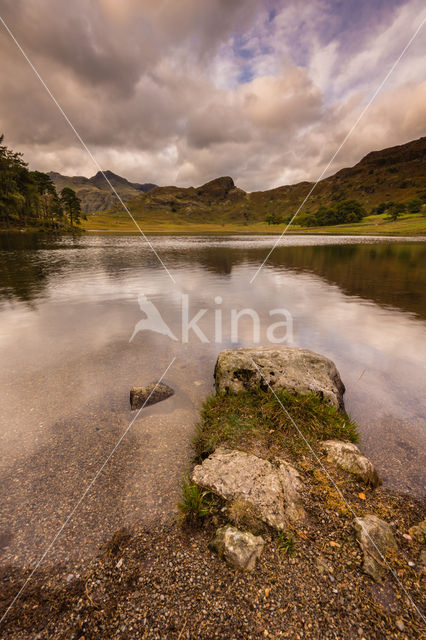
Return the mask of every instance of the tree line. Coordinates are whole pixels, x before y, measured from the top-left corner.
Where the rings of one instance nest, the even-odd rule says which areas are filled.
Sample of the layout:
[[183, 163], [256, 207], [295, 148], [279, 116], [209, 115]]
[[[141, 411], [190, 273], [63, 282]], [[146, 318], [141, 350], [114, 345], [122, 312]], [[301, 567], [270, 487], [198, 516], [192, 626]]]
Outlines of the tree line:
[[81, 210], [81, 202], [73, 189], [66, 187], [58, 195], [54, 184], [51, 179], [46, 173], [28, 170], [28, 165], [23, 161], [22, 154], [12, 150], [3, 144], [4, 136], [0, 135], [0, 228], [17, 228], [36, 227], [48, 230], [71, 230], [77, 228], [85, 216]]
[[[426, 200], [426, 194], [420, 198], [418, 197], [412, 199], [407, 202], [382, 202], [371, 210], [368, 214], [362, 203], [356, 200], [345, 200], [333, 206], [328, 206], [322, 205], [315, 211], [306, 211], [297, 218], [296, 224], [303, 227], [333, 226], [334, 225], [354, 223], [360, 222], [367, 215], [379, 215], [386, 214], [386, 220], [395, 221], [405, 213], [413, 214], [422, 212], [423, 204]], [[291, 216], [284, 216], [274, 213], [269, 213], [264, 220], [269, 224], [286, 224], [291, 220]]]

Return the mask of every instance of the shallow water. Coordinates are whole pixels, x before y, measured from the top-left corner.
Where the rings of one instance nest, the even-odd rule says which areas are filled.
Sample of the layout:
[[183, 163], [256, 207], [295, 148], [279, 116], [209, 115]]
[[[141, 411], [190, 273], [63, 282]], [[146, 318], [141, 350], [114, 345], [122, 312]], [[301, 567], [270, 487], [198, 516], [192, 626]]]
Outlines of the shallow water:
[[[0, 546], [3, 562], [34, 564], [91, 480], [97, 479], [50, 552], [50, 560], [84, 557], [122, 523], [170, 517], [176, 501], [178, 483], [188, 463], [189, 445], [200, 404], [212, 388], [214, 363], [219, 350], [231, 346], [230, 312], [250, 307], [260, 315], [260, 342], [265, 343], [270, 309], [286, 308], [293, 318], [293, 344], [318, 351], [334, 360], [346, 386], [346, 408], [359, 423], [363, 450], [373, 459], [387, 486], [424, 495], [425, 442], [424, 415], [426, 312], [426, 244], [418, 239], [404, 239], [296, 236], [285, 237], [251, 285], [250, 280], [276, 240], [274, 236], [150, 236], [150, 240], [177, 283], [173, 283], [143, 239], [136, 235], [91, 235], [53, 239], [23, 234], [0, 236], [0, 289], [1, 499]], [[136, 323], [145, 317], [137, 305], [140, 292], [154, 303], [173, 333], [180, 338], [182, 293], [188, 295], [189, 314], [207, 309], [199, 325], [210, 342], [202, 343], [192, 331], [188, 344], [151, 331], [139, 332], [129, 344]], [[147, 384], [161, 376], [173, 357], [177, 357], [165, 379], [177, 392], [165, 402], [143, 410], [98, 477], [100, 467], [133, 418], [128, 399], [130, 386]], [[241, 322], [237, 345], [246, 347], [253, 343], [251, 321]], [[215, 343], [215, 320], [221, 312], [222, 340]]]

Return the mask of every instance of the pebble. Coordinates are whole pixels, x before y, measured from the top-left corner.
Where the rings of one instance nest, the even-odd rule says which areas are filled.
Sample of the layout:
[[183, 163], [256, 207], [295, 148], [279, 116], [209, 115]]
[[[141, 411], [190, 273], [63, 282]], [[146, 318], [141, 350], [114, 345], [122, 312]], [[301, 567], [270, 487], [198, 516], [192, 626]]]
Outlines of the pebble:
[[397, 628], [401, 631], [401, 632], [405, 630], [405, 626], [403, 621], [402, 620], [398, 620], [396, 623]]

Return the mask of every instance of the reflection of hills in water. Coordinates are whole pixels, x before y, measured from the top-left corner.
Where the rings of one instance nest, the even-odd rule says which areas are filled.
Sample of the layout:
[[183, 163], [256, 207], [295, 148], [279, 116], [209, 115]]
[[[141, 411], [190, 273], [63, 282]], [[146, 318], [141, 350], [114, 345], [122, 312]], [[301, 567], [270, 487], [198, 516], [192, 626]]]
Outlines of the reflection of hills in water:
[[[312, 273], [339, 287], [345, 294], [363, 297], [381, 305], [388, 305], [426, 317], [426, 245], [421, 242], [372, 243], [366, 244], [331, 244], [276, 247], [264, 269], [287, 269]], [[29, 302], [40, 298], [52, 278], [74, 271], [102, 271], [110, 277], [116, 279], [122, 278], [124, 272], [158, 267], [157, 258], [135, 237], [125, 240], [121, 238], [111, 245], [111, 237], [93, 246], [91, 238], [84, 237], [50, 239], [28, 234], [8, 235], [0, 236], [0, 299], [16, 299]], [[240, 245], [229, 246], [216, 243], [211, 247], [207, 237], [204, 243], [187, 244], [179, 241], [162, 246], [159, 250], [169, 269], [193, 268], [199, 266], [213, 274], [230, 276], [235, 267], [249, 265], [250, 270], [262, 263], [268, 252], [269, 246], [248, 246], [245, 241]], [[78, 254], [70, 260], [69, 249], [79, 249]]]
[[422, 243], [393, 243], [395, 244], [338, 245], [310, 247], [296, 247], [282, 248], [270, 256], [270, 264], [276, 267], [280, 266], [300, 270], [307, 270], [338, 286], [344, 293], [368, 299], [382, 305], [390, 305], [405, 311], [413, 312], [426, 319], [426, 245]]

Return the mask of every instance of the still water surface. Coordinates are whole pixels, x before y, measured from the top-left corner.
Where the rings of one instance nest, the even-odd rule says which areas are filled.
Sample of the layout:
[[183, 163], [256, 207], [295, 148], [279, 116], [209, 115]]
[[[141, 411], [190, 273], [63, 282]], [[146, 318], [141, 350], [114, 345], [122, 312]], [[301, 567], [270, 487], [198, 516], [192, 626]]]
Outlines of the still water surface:
[[[177, 357], [165, 380], [177, 391], [174, 397], [142, 412], [50, 553], [51, 560], [79, 558], [94, 550], [102, 539], [124, 523], [170, 517], [176, 501], [178, 483], [188, 462], [190, 442], [201, 402], [212, 389], [214, 363], [218, 352], [230, 345], [230, 309], [254, 308], [259, 315], [263, 342], [271, 308], [286, 308], [293, 317], [293, 344], [315, 350], [334, 360], [347, 387], [346, 408], [359, 423], [363, 450], [373, 459], [387, 486], [424, 495], [425, 442], [424, 415], [426, 320], [426, 243], [415, 239], [328, 237], [285, 237], [252, 285], [249, 281], [275, 241], [273, 236], [151, 236], [152, 243], [176, 280], [174, 284], [139, 235], [96, 235], [51, 239], [20, 234], [0, 236], [0, 399], [1, 488], [0, 545], [1, 561], [29, 565], [37, 559], [133, 417], [128, 404], [129, 387], [146, 384], [160, 377], [173, 357]], [[174, 333], [180, 335], [182, 293], [188, 294], [190, 313], [208, 309], [199, 325], [210, 339], [214, 338], [214, 311], [222, 309], [222, 343], [201, 343], [193, 333], [187, 345], [154, 332], [141, 332], [129, 343], [135, 324], [144, 317], [137, 304], [140, 292], [155, 304]], [[239, 346], [252, 345], [251, 322], [240, 323]]]

